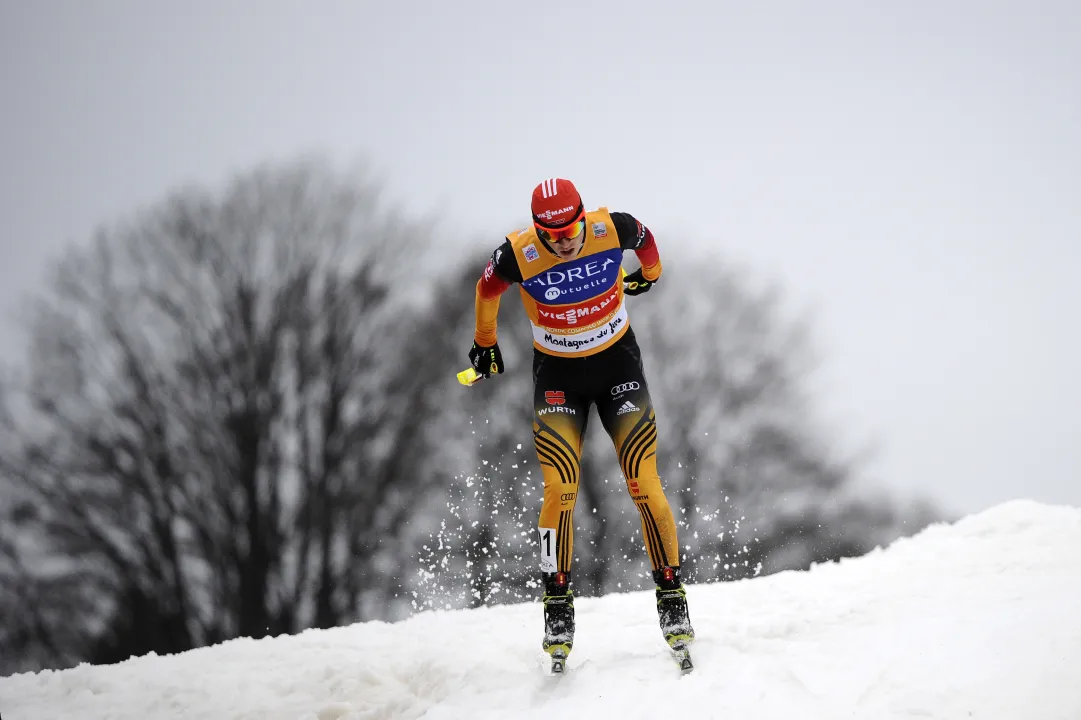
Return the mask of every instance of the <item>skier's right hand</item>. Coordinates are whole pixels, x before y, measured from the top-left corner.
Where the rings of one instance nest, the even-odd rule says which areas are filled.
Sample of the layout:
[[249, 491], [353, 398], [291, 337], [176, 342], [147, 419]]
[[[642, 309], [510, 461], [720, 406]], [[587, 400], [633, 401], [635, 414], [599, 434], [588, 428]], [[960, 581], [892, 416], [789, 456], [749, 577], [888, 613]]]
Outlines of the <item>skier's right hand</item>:
[[494, 374], [504, 373], [504, 363], [497, 343], [489, 347], [481, 346], [474, 342], [468, 354], [471, 365], [476, 372], [486, 378], [490, 378]]

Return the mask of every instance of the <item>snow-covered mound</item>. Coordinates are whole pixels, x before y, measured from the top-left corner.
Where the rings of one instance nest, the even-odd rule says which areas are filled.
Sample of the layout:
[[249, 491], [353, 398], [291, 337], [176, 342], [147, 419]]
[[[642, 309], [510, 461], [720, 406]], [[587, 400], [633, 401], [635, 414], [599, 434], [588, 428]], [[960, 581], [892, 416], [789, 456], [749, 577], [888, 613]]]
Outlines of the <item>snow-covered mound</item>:
[[4, 720], [152, 720], [228, 718], [330, 720], [529, 718], [801, 718], [946, 718], [1070, 720], [1081, 719], [1081, 509], [1016, 501], [923, 533], [857, 559], [728, 584], [689, 587], [692, 618], [700, 638], [694, 647], [697, 671], [681, 678], [659, 635], [651, 593], [639, 592], [577, 601], [577, 634], [566, 677], [548, 677], [539, 647], [541, 610], [536, 604], [424, 613], [398, 624], [372, 623], [259, 641], [239, 640], [170, 657], [144, 657], [117, 664], [0, 678], [0, 712]]

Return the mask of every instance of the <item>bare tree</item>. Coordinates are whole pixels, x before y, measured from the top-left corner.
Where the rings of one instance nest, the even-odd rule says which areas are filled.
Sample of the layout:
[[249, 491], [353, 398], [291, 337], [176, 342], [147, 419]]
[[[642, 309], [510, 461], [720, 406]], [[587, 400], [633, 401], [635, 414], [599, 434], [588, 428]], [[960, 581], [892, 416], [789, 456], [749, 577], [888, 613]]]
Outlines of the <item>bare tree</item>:
[[[0, 472], [12, 480], [35, 515], [28, 532], [54, 560], [49, 575], [31, 573], [26, 586], [43, 592], [21, 623], [60, 665], [76, 660], [109, 661], [148, 651], [173, 652], [239, 635], [257, 637], [362, 619], [390, 584], [382, 558], [428, 481], [411, 446], [417, 435], [425, 374], [401, 359], [412, 351], [417, 308], [402, 280], [423, 236], [421, 229], [379, 207], [377, 189], [354, 174], [338, 175], [317, 160], [262, 167], [235, 179], [221, 194], [187, 188], [114, 228], [100, 231], [88, 248], [76, 249], [56, 268], [55, 280], [29, 324], [33, 346], [21, 395], [4, 397]], [[89, 636], [64, 640], [64, 623], [90, 628]]]

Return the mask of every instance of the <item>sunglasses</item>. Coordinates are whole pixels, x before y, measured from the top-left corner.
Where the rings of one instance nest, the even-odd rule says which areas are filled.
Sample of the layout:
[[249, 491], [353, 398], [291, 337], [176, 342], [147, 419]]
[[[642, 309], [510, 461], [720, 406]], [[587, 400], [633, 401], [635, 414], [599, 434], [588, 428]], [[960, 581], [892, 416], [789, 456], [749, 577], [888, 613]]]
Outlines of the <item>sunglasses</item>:
[[552, 243], [565, 238], [573, 238], [584, 232], [586, 223], [585, 219], [580, 219], [567, 226], [557, 229], [552, 229], [537, 227], [537, 232], [541, 239], [547, 242]]

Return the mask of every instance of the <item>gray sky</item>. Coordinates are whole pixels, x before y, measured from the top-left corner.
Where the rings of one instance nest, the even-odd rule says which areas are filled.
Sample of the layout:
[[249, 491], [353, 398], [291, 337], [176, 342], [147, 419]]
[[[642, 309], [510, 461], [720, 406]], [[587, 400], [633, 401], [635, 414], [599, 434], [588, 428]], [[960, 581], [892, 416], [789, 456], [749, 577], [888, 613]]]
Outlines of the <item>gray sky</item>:
[[588, 204], [629, 211], [654, 228], [671, 278], [688, 250], [716, 251], [785, 288], [793, 312], [812, 312], [823, 366], [814, 384], [845, 448], [876, 442], [875, 479], [892, 489], [930, 493], [952, 509], [969, 512], [1018, 495], [1081, 505], [1081, 125], [1081, 5], [1073, 1], [757, 2], [316, 2], [0, 0], [0, 249], [0, 358], [17, 358], [23, 349], [12, 318], [54, 253], [186, 181], [215, 183], [256, 162], [316, 149], [346, 160], [367, 156], [387, 182], [388, 199], [441, 218], [448, 253], [490, 231], [492, 247], [506, 230], [525, 222], [529, 192], [544, 177], [574, 179]]

